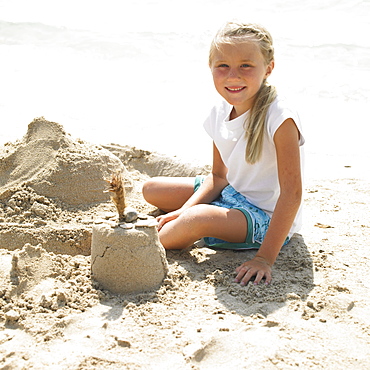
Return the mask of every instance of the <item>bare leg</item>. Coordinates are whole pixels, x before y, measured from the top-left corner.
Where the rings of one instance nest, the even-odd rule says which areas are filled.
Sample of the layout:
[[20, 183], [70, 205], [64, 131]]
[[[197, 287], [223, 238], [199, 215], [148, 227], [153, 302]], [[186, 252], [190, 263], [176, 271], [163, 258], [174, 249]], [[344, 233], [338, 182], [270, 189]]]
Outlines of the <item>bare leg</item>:
[[215, 237], [226, 241], [240, 243], [246, 241], [247, 231], [247, 221], [243, 213], [238, 210], [224, 208], [211, 205], [201, 204], [192, 207], [183, 212], [178, 218], [165, 224], [162, 228], [159, 233], [160, 240], [163, 246], [167, 249], [184, 249], [203, 237]]
[[191, 196], [194, 192], [194, 178], [188, 177], [154, 177], [146, 182], [143, 187], [143, 195], [146, 201], [165, 212], [170, 212], [179, 209]]

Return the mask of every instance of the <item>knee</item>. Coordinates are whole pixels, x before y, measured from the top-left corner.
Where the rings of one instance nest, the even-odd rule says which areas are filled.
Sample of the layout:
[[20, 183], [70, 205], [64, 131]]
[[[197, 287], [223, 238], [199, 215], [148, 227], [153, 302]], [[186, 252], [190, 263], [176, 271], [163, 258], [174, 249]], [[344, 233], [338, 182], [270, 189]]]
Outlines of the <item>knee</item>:
[[155, 179], [150, 179], [144, 183], [142, 189], [142, 193], [144, 198], [148, 203], [153, 204], [155, 203], [155, 199], [156, 189], [157, 188]]

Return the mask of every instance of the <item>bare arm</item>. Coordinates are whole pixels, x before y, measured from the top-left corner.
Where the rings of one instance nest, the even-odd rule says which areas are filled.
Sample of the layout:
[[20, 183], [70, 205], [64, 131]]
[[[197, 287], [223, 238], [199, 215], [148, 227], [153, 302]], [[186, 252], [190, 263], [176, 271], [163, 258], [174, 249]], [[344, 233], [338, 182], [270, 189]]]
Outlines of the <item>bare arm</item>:
[[213, 143], [213, 162], [212, 171], [207, 177], [197, 192], [195, 192], [181, 208], [175, 211], [159, 217], [157, 219], [159, 223], [158, 228], [160, 230], [164, 224], [172, 220], [177, 218], [183, 211], [197, 204], [207, 204], [211, 202], [218, 197], [224, 187], [228, 185], [228, 183], [226, 179], [227, 169], [223, 162], [217, 147]]
[[213, 162], [212, 171], [207, 177], [198, 191], [194, 193], [192, 197], [185, 203], [182, 209], [188, 208], [196, 204], [206, 203], [210, 203], [217, 198], [220, 194], [223, 188], [229, 184], [226, 179], [227, 169], [223, 162], [217, 147], [213, 143]]
[[266, 278], [266, 283], [271, 283], [271, 268], [277, 257], [293, 223], [301, 202], [302, 192], [302, 186], [300, 164], [299, 139], [299, 133], [297, 127], [292, 119], [287, 119], [280, 127], [275, 134], [274, 141], [276, 147], [280, 193], [266, 236], [260, 248], [255, 257], [251, 261], [247, 261], [236, 269], [237, 273], [236, 281], [244, 285], [254, 276], [256, 276], [255, 283], [259, 283], [262, 278]]

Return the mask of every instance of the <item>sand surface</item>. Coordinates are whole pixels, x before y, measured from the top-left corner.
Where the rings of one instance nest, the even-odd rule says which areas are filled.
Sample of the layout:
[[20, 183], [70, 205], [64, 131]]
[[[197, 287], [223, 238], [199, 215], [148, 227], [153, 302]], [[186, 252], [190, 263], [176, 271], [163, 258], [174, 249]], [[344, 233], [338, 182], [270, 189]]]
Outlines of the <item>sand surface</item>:
[[[129, 204], [145, 214], [155, 210], [143, 201], [140, 190], [143, 182], [153, 175], [191, 176], [209, 171], [209, 167], [183, 163], [163, 155], [117, 144], [98, 146], [72, 139], [59, 124], [48, 122], [41, 118], [32, 122], [25, 136], [17, 142], [4, 145], [0, 152], [0, 369], [287, 369], [291, 368], [344, 369], [368, 369], [370, 358], [370, 285], [368, 274], [370, 263], [367, 253], [369, 245], [369, 227], [370, 181], [347, 177], [307, 180], [305, 187], [305, 227], [281, 252], [273, 269], [273, 282], [270, 286], [248, 284], [245, 288], [233, 282], [234, 269], [256, 252], [213, 251], [200, 245], [181, 251], [166, 252], [170, 272], [156, 291], [119, 296], [102, 289], [90, 278], [91, 229], [97, 220], [115, 221], [115, 209], [106, 193], [103, 179], [119, 168], [125, 173]], [[149, 269], [141, 272], [147, 275], [151, 273]]]

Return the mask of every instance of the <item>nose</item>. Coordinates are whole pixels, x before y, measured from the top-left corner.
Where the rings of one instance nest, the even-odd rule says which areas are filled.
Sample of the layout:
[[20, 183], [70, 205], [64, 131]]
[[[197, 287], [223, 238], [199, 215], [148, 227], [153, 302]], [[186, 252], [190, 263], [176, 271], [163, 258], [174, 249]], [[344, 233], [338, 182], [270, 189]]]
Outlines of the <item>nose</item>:
[[233, 68], [233, 67], [229, 69], [228, 79], [231, 80], [236, 80], [240, 78], [239, 71], [239, 69], [237, 68]]

